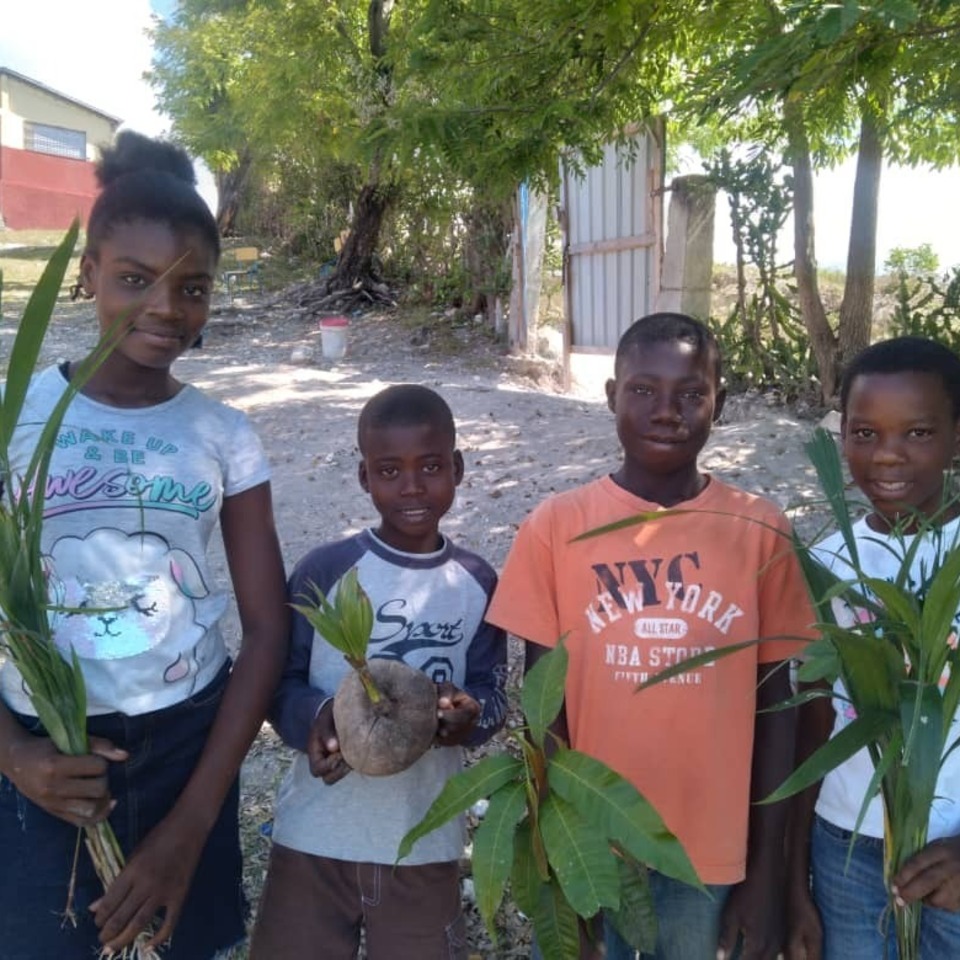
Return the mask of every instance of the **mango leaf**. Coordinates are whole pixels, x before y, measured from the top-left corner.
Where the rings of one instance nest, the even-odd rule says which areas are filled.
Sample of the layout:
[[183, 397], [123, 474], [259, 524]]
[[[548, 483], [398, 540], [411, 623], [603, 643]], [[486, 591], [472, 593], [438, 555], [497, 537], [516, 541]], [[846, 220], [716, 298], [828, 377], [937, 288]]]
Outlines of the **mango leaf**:
[[491, 797], [486, 814], [474, 834], [472, 864], [477, 904], [491, 938], [496, 939], [495, 916], [514, 862], [514, 838], [517, 824], [526, 812], [526, 793], [524, 783], [516, 782], [504, 786]]
[[402, 839], [397, 855], [397, 862], [406, 857], [417, 840], [425, 836], [465, 810], [481, 798], [492, 797], [496, 791], [510, 782], [521, 778], [524, 770], [522, 761], [506, 753], [484, 757], [479, 762], [450, 778], [421, 821], [407, 832]]
[[579, 960], [580, 955], [579, 936], [579, 924], [577, 914], [564, 896], [556, 881], [541, 884], [536, 908], [532, 917], [537, 940], [544, 957], [550, 960]]
[[653, 955], [656, 948], [657, 920], [647, 867], [624, 855], [617, 857], [617, 863], [620, 880], [620, 906], [617, 911], [605, 911], [605, 917], [626, 941], [645, 955]]
[[875, 711], [861, 714], [802, 763], [772, 794], [760, 801], [765, 804], [776, 803], [801, 791], [821, 780], [831, 771], [895, 726], [899, 717], [892, 711]]
[[510, 878], [512, 894], [519, 909], [528, 917], [532, 917], [537, 908], [541, 886], [544, 882], [540, 875], [533, 846], [532, 825], [529, 820], [524, 820], [516, 829], [514, 839], [514, 858]]
[[576, 807], [604, 838], [619, 845], [632, 856], [668, 876], [705, 890], [682, 846], [666, 826], [657, 811], [627, 780], [595, 759], [577, 751], [561, 748], [549, 760], [548, 775], [551, 790]]
[[619, 906], [619, 879], [614, 855], [606, 838], [596, 830], [596, 826], [580, 814], [574, 805], [552, 791], [540, 806], [540, 826], [550, 865], [556, 876], [567, 900], [579, 916], [590, 918], [606, 906], [615, 909]]
[[532, 739], [538, 748], [543, 749], [547, 729], [559, 714], [564, 698], [565, 680], [569, 659], [563, 636], [554, 649], [542, 656], [525, 676], [521, 692], [521, 707]]

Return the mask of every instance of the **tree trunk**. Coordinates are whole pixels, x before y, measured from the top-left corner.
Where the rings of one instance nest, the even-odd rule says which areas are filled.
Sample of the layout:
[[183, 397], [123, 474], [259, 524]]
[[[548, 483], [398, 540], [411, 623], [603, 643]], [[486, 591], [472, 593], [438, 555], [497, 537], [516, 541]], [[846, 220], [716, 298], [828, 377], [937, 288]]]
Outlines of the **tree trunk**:
[[862, 114], [844, 292], [840, 309], [839, 332], [840, 362], [844, 365], [869, 344], [871, 337], [876, 265], [876, 245], [879, 189], [883, 154], [883, 144], [875, 119], [867, 107]]
[[349, 234], [341, 250], [335, 272], [329, 284], [329, 290], [350, 290], [358, 284], [368, 284], [375, 280], [374, 257], [378, 244], [382, 223], [390, 202], [389, 192], [376, 183], [368, 183], [361, 190], [355, 205], [355, 211]]
[[838, 386], [837, 341], [828, 321], [819, 292], [815, 248], [812, 169], [809, 144], [801, 111], [797, 105], [785, 104], [784, 113], [789, 141], [789, 156], [794, 179], [794, 273], [797, 284], [798, 300], [803, 321], [811, 340], [811, 345], [817, 364], [821, 387], [821, 398], [825, 403], [831, 400]]
[[[340, 252], [335, 272], [328, 286], [329, 291], [344, 291], [371, 284], [375, 279], [374, 260], [384, 216], [390, 204], [393, 190], [383, 185], [381, 175], [382, 156], [378, 148], [372, 161], [366, 183], [362, 188], [355, 205], [353, 220], [349, 233]], [[386, 59], [391, 16], [395, 0], [370, 0], [367, 11], [368, 42], [378, 80], [376, 85], [381, 102], [375, 109], [380, 112], [392, 99], [392, 71]]]
[[504, 276], [504, 265], [507, 261], [511, 223], [511, 207], [483, 204], [474, 204], [463, 217], [467, 230], [464, 240], [464, 260], [469, 281], [469, 310], [471, 314], [484, 313], [492, 330], [495, 324], [495, 304], [497, 296], [506, 292], [507, 285]]
[[252, 158], [249, 150], [243, 150], [236, 167], [230, 170], [215, 172], [214, 176], [218, 192], [218, 204], [216, 216], [217, 224], [221, 236], [230, 236], [236, 233], [236, 222], [248, 183], [249, 174], [252, 166]]

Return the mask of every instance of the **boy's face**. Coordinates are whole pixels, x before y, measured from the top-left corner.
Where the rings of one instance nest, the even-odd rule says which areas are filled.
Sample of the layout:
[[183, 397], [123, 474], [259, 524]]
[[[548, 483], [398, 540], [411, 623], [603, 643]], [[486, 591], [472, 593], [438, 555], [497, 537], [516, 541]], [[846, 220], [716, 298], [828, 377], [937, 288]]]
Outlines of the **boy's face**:
[[439, 522], [453, 504], [456, 488], [463, 478], [463, 461], [460, 452], [454, 449], [450, 433], [429, 423], [368, 429], [364, 435], [364, 451], [359, 467], [359, 484], [369, 494], [382, 520], [377, 535], [395, 549], [410, 553], [429, 553], [439, 548]]
[[711, 426], [722, 410], [724, 392], [717, 384], [714, 355], [680, 339], [636, 346], [620, 358], [614, 378], [606, 383], [608, 406], [616, 417], [617, 432], [624, 450], [625, 462], [647, 474], [666, 475], [695, 466], [698, 455], [709, 437]]
[[932, 374], [904, 372], [860, 375], [852, 383], [841, 427], [844, 452], [853, 480], [872, 503], [877, 530], [918, 513], [926, 516], [936, 514], [943, 505], [944, 472], [949, 469], [960, 444], [960, 422], [954, 418], [950, 398], [940, 378]]

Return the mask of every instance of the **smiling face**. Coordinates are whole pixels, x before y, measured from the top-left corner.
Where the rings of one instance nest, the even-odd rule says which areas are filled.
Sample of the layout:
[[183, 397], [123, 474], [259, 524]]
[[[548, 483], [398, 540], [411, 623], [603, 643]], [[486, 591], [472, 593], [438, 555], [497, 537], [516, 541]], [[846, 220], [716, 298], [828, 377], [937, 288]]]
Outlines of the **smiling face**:
[[427, 421], [422, 424], [369, 427], [364, 430], [359, 476], [361, 487], [369, 494], [382, 520], [376, 533], [386, 543], [395, 549], [410, 553], [430, 553], [440, 548], [439, 522], [453, 504], [456, 488], [463, 478], [463, 460], [459, 451], [454, 449], [451, 432]]
[[166, 370], [196, 339], [208, 319], [217, 256], [206, 239], [195, 229], [177, 230], [163, 222], [138, 219], [116, 224], [92, 254], [84, 254], [81, 263], [81, 281], [86, 292], [95, 296], [101, 334], [114, 330], [117, 323], [122, 322], [128, 331], [115, 350], [114, 361], [121, 360], [132, 366], [155, 371]]
[[698, 486], [697, 458], [709, 436], [711, 425], [721, 412], [724, 395], [717, 382], [715, 360], [710, 351], [680, 339], [637, 344], [618, 359], [615, 378], [607, 382], [608, 406], [616, 417], [617, 432], [624, 452], [624, 465], [615, 478], [626, 489], [644, 498], [666, 505], [695, 496]]
[[[911, 528], [910, 517], [918, 513], [927, 517], [938, 514], [943, 505], [944, 477], [960, 447], [960, 421], [954, 417], [950, 398], [940, 377], [934, 374], [912, 372], [863, 374], [856, 377], [851, 385], [842, 423], [843, 450], [854, 481], [870, 500], [875, 512], [867, 519], [872, 528], [881, 531], [903, 519], [907, 531]], [[954, 507], [943, 519], [958, 513]]]

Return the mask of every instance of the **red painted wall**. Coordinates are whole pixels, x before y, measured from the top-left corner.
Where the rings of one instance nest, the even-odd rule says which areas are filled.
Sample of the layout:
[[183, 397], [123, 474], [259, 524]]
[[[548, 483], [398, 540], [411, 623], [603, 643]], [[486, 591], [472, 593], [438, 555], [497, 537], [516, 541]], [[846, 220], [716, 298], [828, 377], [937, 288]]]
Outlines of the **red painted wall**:
[[94, 174], [94, 163], [59, 157], [7, 147], [0, 147], [0, 212], [7, 229], [66, 229], [78, 214], [85, 223], [99, 189]]

